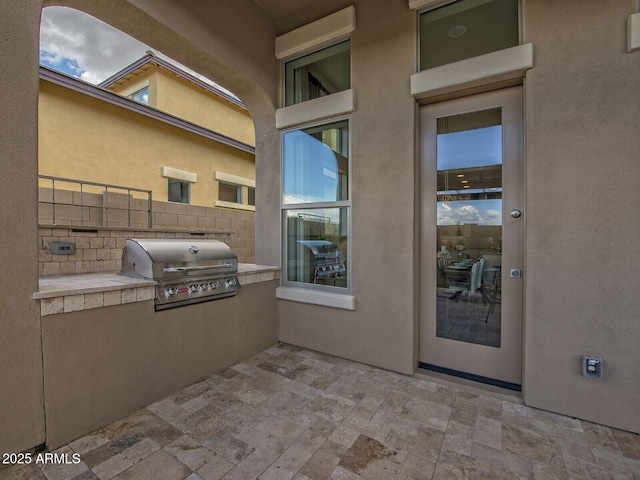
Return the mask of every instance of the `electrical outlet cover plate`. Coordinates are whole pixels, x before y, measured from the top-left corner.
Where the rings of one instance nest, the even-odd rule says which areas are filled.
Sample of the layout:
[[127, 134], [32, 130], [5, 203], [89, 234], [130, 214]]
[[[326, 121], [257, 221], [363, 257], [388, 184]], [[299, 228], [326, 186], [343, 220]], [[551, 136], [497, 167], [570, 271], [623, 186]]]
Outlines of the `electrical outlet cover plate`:
[[583, 371], [583, 375], [587, 377], [596, 378], [602, 378], [603, 372], [603, 362], [601, 358], [591, 355], [584, 355], [582, 363]]

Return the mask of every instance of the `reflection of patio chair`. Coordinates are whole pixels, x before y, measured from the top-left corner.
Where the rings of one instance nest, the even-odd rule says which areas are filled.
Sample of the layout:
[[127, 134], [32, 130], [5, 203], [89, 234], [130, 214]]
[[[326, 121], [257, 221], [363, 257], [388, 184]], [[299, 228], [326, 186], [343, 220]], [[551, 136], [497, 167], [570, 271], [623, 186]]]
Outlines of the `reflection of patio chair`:
[[489, 305], [485, 319], [485, 324], [488, 320], [488, 317], [494, 310], [496, 304], [501, 305], [501, 271], [500, 267], [497, 267], [493, 269], [493, 277], [491, 283], [487, 284], [482, 283], [480, 287], [480, 291], [482, 294], [484, 304]]
[[448, 287], [447, 278], [445, 271], [445, 268], [451, 264], [452, 256], [448, 250], [444, 249], [437, 253], [437, 264], [438, 272], [437, 285], [439, 289], [443, 289]]

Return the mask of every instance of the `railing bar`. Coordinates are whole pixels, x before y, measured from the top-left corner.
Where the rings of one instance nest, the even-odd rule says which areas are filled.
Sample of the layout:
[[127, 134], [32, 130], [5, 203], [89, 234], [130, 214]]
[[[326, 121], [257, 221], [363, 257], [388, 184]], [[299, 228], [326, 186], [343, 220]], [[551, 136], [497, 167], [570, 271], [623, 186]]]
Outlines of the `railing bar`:
[[55, 210], [56, 206], [55, 199], [55, 179], [52, 178], [52, 222], [54, 226], [56, 224], [55, 219]]
[[148, 191], [148, 228], [151, 229], [152, 227], [152, 191]]
[[106, 207], [104, 211], [105, 219], [105, 226], [109, 227], [109, 214], [108, 216], [109, 205], [108, 186], [105, 185], [105, 201]]
[[66, 182], [77, 183], [81, 182], [88, 185], [113, 188], [118, 189], [128, 190], [146, 193], [149, 190], [132, 187], [122, 186], [111, 184], [107, 184], [96, 182], [87, 181], [83, 181], [75, 179], [64, 178], [45, 175], [39, 175], [39, 178], [55, 180]]
[[[127, 201], [128, 226], [131, 227], [132, 217], [131, 211], [133, 197], [131, 192], [140, 192], [147, 195], [148, 203], [147, 209], [148, 217], [148, 228], [153, 228], [153, 203], [152, 190], [148, 190], [132, 187], [121, 186], [96, 182], [85, 181], [45, 175], [38, 175], [38, 178], [43, 179], [50, 180], [52, 188], [52, 221], [55, 226], [56, 218], [56, 201], [55, 197], [56, 181], [79, 184], [80, 192], [81, 224], [84, 225], [84, 185], [98, 186], [104, 188], [103, 217], [103, 222], [104, 226], [109, 226], [109, 210], [111, 209], [109, 205], [109, 188], [117, 190], [125, 190], [128, 196]], [[114, 210], [125, 210], [125, 208], [120, 208], [115, 205]], [[69, 206], [74, 206], [73, 193], [72, 194], [72, 200]]]
[[84, 225], [84, 209], [83, 190], [83, 184], [84, 183], [80, 182], [80, 198], [81, 218], [81, 225]]

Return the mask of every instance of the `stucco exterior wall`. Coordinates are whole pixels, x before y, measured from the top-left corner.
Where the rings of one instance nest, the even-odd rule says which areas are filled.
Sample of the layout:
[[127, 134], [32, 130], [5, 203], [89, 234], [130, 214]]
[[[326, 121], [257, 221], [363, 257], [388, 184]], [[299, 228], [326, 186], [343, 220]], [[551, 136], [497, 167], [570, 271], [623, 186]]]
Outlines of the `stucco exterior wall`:
[[368, 1], [352, 2], [356, 9], [356, 28], [352, 35], [352, 87], [355, 93], [356, 111], [352, 114], [351, 129], [352, 220], [350, 262], [352, 266], [352, 294], [356, 300], [356, 310], [349, 311], [282, 300], [280, 304], [280, 338], [285, 341], [409, 374], [414, 373], [414, 320], [415, 314], [413, 284], [414, 266], [418, 264], [414, 253], [414, 114], [415, 102], [409, 93], [408, 82], [414, 66], [414, 14], [402, 0], [372, 2]]
[[[640, 251], [640, 192], [635, 184], [640, 175], [640, 94], [640, 52], [626, 53], [626, 19], [637, 10], [635, 0], [592, 2], [525, 1], [525, 40], [535, 45], [535, 67], [528, 72], [525, 88], [526, 168], [526, 226], [524, 399], [530, 405], [639, 432], [640, 377], [636, 368], [640, 363], [640, 298], [636, 293]], [[604, 377], [600, 380], [587, 379], [581, 375], [581, 357], [586, 354], [601, 356], [604, 361]]]
[[45, 81], [41, 81], [39, 105], [39, 173], [41, 174], [152, 190], [154, 200], [167, 201], [168, 188], [167, 178], [162, 176], [163, 166], [197, 174], [197, 181], [191, 184], [191, 205], [213, 206], [218, 197], [218, 182], [214, 177], [215, 170], [255, 180], [254, 155], [120, 108]]
[[23, 2], [1, 2], [0, 7], [0, 28], [2, 32], [0, 78], [2, 113], [0, 117], [0, 166], [0, 189], [3, 200], [0, 209], [0, 245], [0, 264], [5, 272], [0, 279], [0, 380], [0, 452], [15, 452], [31, 448], [45, 442], [39, 306], [32, 296], [38, 287], [37, 252], [37, 194], [36, 189], [37, 157], [38, 38], [39, 34], [40, 1], [28, 0]]
[[241, 360], [272, 346], [277, 342], [277, 318], [274, 292], [276, 281], [244, 285], [237, 296], [158, 312], [153, 312], [153, 300], [43, 317], [43, 350], [45, 385], [45, 399], [47, 403], [47, 445], [52, 449], [77, 438], [185, 387], [198, 382]]
[[[530, 405], [633, 431], [640, 432], [640, 387], [636, 367], [640, 364], [638, 318], [640, 307], [635, 285], [640, 247], [639, 193], [633, 182], [640, 175], [638, 121], [640, 117], [638, 51], [626, 53], [626, 19], [638, 10], [636, 0], [577, 1], [524, 0], [525, 41], [534, 44], [534, 65], [525, 79], [526, 185], [524, 399]], [[352, 312], [284, 301], [278, 303], [281, 339], [409, 374], [415, 366], [415, 301], [420, 289], [415, 280], [415, 223], [416, 105], [409, 93], [409, 76], [414, 72], [415, 16], [404, 0], [355, 0], [358, 21], [352, 36], [352, 81], [356, 102], [352, 125], [352, 234], [353, 288], [357, 308]], [[24, 0], [0, 5], [0, 26], [3, 32], [1, 89], [4, 114], [0, 119], [4, 169], [0, 182], [5, 199], [0, 208], [3, 245], [21, 245], [20, 256], [12, 249], [2, 249], [0, 260], [9, 273], [1, 282], [0, 393], [0, 450], [18, 451], [44, 442], [43, 391], [38, 308], [31, 295], [37, 288], [37, 67], [40, 0]], [[256, 262], [266, 264], [280, 263], [280, 135], [275, 126], [279, 71], [273, 55], [276, 26], [250, 1], [223, 2], [213, 10], [204, 2], [141, 0], [102, 2], [68, 1], [67, 5], [84, 9], [238, 93], [256, 124], [257, 179]], [[52, 410], [50, 430], [54, 443], [70, 436], [60, 421], [62, 394], [78, 387], [62, 369], [51, 373], [61, 384], [47, 387], [48, 404]], [[106, 327], [95, 311], [62, 315], [62, 324], [72, 336], [91, 335]], [[580, 355], [596, 354], [604, 358], [604, 379], [588, 380], [580, 374]], [[68, 361], [55, 355], [62, 332], [47, 331], [46, 361], [68, 369]], [[162, 357], [154, 375], [183, 374], [185, 363], [173, 367]], [[112, 346], [103, 354], [112, 353], [123, 339], [113, 332], [104, 332]], [[330, 13], [349, 4], [338, 0], [321, 4]], [[151, 395], [160, 395], [178, 384], [165, 384]], [[102, 421], [123, 412], [101, 410]], [[126, 382], [117, 391], [129, 393]]]
[[251, 145], [255, 146], [255, 133], [253, 123], [248, 111], [212, 93], [206, 92], [199, 87], [162, 69], [156, 69], [157, 99], [156, 108], [193, 122], [204, 127]]

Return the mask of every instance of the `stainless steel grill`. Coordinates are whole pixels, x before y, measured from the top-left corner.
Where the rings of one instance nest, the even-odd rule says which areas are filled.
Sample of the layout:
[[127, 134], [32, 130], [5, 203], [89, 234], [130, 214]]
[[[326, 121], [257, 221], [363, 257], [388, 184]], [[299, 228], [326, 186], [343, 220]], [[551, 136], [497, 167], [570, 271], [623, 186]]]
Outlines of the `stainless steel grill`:
[[215, 240], [149, 239], [127, 239], [123, 253], [121, 275], [156, 280], [155, 310], [159, 310], [227, 297], [235, 295], [240, 289], [237, 273], [237, 257], [225, 243]]
[[299, 250], [299, 258], [303, 259], [303, 263], [308, 279], [314, 283], [326, 283], [326, 279], [342, 276], [346, 274], [346, 266], [342, 254], [337, 247], [332, 242], [321, 240], [298, 240]]

